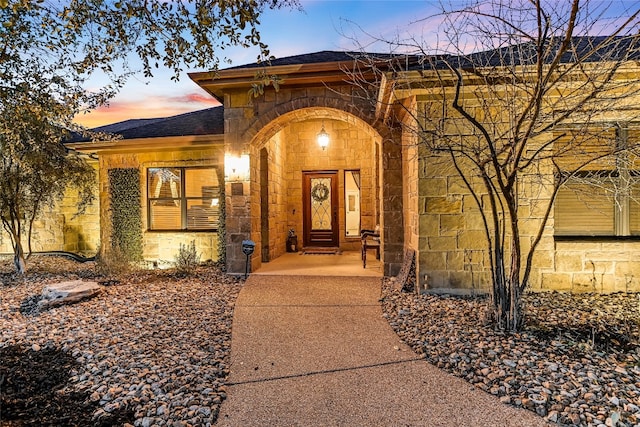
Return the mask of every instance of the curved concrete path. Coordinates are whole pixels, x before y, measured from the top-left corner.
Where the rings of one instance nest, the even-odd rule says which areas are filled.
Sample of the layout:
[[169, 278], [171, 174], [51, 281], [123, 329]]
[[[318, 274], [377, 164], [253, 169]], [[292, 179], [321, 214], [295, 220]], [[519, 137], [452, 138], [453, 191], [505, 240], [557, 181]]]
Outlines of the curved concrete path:
[[252, 275], [245, 284], [236, 303], [233, 325], [231, 368], [227, 400], [223, 403], [217, 425], [222, 426], [479, 426], [516, 426], [529, 427], [546, 425], [541, 418], [532, 413], [502, 404], [496, 398], [478, 390], [466, 382], [441, 371], [421, 359], [399, 340], [382, 315], [379, 302], [382, 278], [376, 277], [341, 277]]

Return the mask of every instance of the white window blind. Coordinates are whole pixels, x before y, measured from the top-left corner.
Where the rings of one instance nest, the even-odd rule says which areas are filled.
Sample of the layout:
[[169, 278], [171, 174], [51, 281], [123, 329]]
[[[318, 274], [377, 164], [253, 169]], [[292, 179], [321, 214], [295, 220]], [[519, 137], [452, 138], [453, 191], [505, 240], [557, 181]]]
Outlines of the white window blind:
[[208, 167], [174, 167], [172, 168], [149, 168], [147, 185], [148, 207], [148, 229], [153, 230], [216, 230], [219, 225], [220, 187], [216, 168]]

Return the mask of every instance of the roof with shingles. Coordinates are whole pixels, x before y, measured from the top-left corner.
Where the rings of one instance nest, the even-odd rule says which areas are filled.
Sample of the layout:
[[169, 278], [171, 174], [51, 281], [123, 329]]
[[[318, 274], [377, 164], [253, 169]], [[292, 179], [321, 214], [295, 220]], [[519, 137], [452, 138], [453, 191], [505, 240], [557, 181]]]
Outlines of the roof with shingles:
[[[224, 70], [247, 69], [320, 63], [354, 61], [382, 61], [395, 59], [399, 66], [405, 65], [408, 70], [419, 70], [445, 68], [446, 64], [462, 68], [477, 66], [529, 65], [538, 58], [535, 45], [530, 42], [478, 52], [467, 55], [426, 55], [356, 52], [358, 51], [322, 51], [279, 58], [266, 62], [247, 64], [228, 68]], [[640, 60], [640, 36], [636, 35], [615, 37], [605, 36], [576, 36], [571, 38], [571, 48], [561, 58], [561, 63], [571, 63], [576, 61], [576, 55], [579, 59], [593, 49], [593, 53], [584, 59], [585, 62], [594, 62], [606, 60]], [[557, 37], [549, 40], [551, 47], [546, 52], [545, 63], [551, 62], [563, 38]]]
[[[138, 119], [128, 120], [91, 129], [93, 131], [98, 132], [109, 133], [121, 136], [123, 140], [161, 137], [207, 135], [220, 135], [224, 134], [224, 109], [222, 105], [210, 108], [163, 118], [145, 119]], [[89, 140], [88, 138], [77, 137], [68, 142], [85, 142]]]
[[[322, 51], [297, 55], [274, 59], [268, 62], [247, 64], [228, 68], [224, 70], [253, 69], [263, 67], [270, 67], [352, 61], [372, 62], [395, 60], [396, 65], [407, 70], [427, 70], [442, 69], [450, 67], [465, 68], [512, 65], [524, 65], [536, 63], [537, 55], [536, 46], [530, 43], [519, 44], [465, 55], [435, 55], [431, 56], [406, 54], [370, 53], [350, 51]], [[200, 135], [222, 135], [224, 131], [224, 109], [221, 105], [211, 108], [164, 118], [148, 119], [134, 119], [99, 127], [91, 130], [120, 135], [124, 140], [132, 139], [177, 136]], [[640, 35], [622, 37], [614, 37], [612, 43], [607, 42], [608, 36], [590, 36], [572, 37], [572, 48], [560, 58], [562, 63], [576, 62], [576, 56], [580, 57], [591, 50], [594, 51], [583, 61], [592, 62], [607, 60], [640, 60]], [[551, 61], [561, 42], [562, 38], [555, 38], [549, 42], [553, 44], [547, 51], [545, 62]], [[87, 138], [73, 138], [73, 142], [87, 141]]]
[[[472, 53], [468, 55], [439, 55], [427, 57], [409, 67], [410, 70], [418, 70], [443, 69], [452, 66], [456, 68], [465, 69], [477, 67], [496, 67], [530, 65], [536, 64], [538, 60], [538, 54], [536, 45], [532, 43], [523, 43], [515, 45], [507, 46], [494, 49]], [[560, 63], [567, 64], [578, 62], [585, 62], [640, 60], [640, 35], [615, 37], [603, 36], [577, 36], [571, 38], [569, 47], [560, 59]], [[561, 36], [548, 40], [548, 45], [543, 47], [544, 63], [548, 64], [553, 61], [563, 41]]]
[[292, 65], [297, 65], [336, 62], [363, 60], [371, 58], [385, 59], [389, 59], [405, 55], [361, 52], [355, 51], [325, 51], [315, 52], [296, 55], [273, 59], [269, 61], [248, 64], [227, 68], [223, 70], [246, 69]]

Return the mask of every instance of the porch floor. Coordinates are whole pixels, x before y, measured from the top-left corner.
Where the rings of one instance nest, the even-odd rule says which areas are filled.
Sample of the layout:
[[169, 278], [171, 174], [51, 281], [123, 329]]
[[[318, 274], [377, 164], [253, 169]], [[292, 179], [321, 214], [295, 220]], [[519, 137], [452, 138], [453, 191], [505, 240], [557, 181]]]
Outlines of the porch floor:
[[383, 275], [383, 269], [381, 261], [375, 259], [375, 255], [371, 252], [367, 255], [367, 266], [365, 270], [362, 266], [362, 262], [359, 251], [346, 251], [338, 255], [334, 254], [311, 254], [303, 255], [300, 253], [286, 253], [279, 257], [267, 263], [262, 263], [261, 267], [251, 274], [260, 275], [302, 275], [325, 276], [357, 276], [380, 277]]

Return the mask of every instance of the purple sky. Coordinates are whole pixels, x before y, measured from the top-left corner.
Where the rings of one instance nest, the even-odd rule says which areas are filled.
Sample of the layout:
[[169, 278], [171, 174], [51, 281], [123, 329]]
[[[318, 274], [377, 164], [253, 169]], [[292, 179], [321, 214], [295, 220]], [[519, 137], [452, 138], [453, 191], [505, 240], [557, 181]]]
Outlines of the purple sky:
[[[370, 52], [389, 52], [390, 48], [384, 44], [372, 42], [372, 37], [387, 40], [410, 36], [420, 40], [422, 45], [436, 46], [438, 31], [442, 41], [448, 25], [438, 25], [442, 18], [424, 19], [431, 17], [439, 11], [440, 0], [299, 0], [304, 10], [268, 10], [262, 15], [260, 29], [263, 42], [268, 43], [272, 55], [282, 57], [325, 50], [366, 50]], [[140, 75], [131, 79], [118, 96], [111, 101], [110, 106], [77, 117], [78, 122], [88, 127], [92, 127], [118, 122], [126, 119], [164, 117], [210, 107], [218, 103], [187, 77], [188, 71], [207, 71], [202, 69], [185, 70], [178, 83], [171, 80], [172, 72], [159, 69], [154, 71], [154, 78], [146, 79]], [[608, 7], [606, 14], [611, 19], [602, 21], [603, 25], [619, 19], [624, 9], [639, 9], [639, 0], [610, 0], [614, 3]], [[226, 56], [232, 60], [232, 67], [255, 62], [258, 50], [237, 48], [226, 52]], [[610, 4], [609, 0], [584, 0], [584, 7], [594, 9]], [[568, 0], [547, 0], [557, 10], [568, 6]], [[464, 0], [442, 0], [455, 6], [469, 3]], [[221, 70], [231, 65], [222, 63]], [[471, 46], [475, 40], [469, 39]]]

